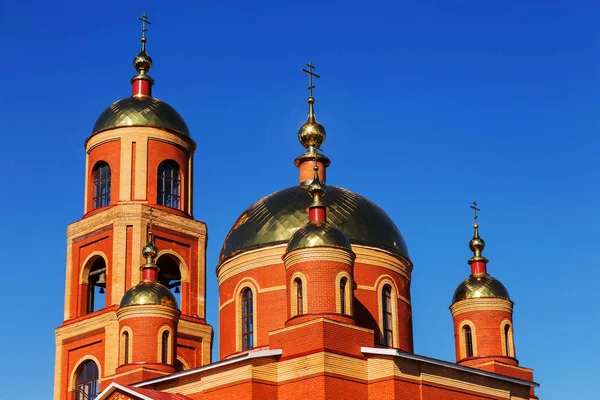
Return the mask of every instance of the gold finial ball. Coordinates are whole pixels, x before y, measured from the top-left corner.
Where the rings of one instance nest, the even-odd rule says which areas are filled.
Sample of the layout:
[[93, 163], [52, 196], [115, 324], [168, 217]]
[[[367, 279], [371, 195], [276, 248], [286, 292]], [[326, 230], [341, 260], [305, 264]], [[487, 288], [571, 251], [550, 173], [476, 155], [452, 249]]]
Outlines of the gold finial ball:
[[133, 62], [135, 69], [140, 73], [142, 72], [147, 73], [150, 69], [152, 65], [152, 60], [150, 56], [144, 51], [142, 51], [134, 58]]
[[314, 180], [309, 184], [308, 191], [309, 195], [313, 198], [317, 196], [322, 197], [325, 195], [325, 189], [319, 180]]
[[473, 252], [477, 251], [482, 252], [485, 246], [485, 241], [481, 238], [477, 236], [477, 237], [472, 238], [470, 242], [469, 243], [470, 250]]
[[298, 134], [298, 138], [302, 145], [306, 148], [310, 147], [319, 148], [323, 143], [326, 137], [326, 132], [323, 126], [317, 122], [314, 116], [309, 116], [309, 118], [300, 128]]
[[149, 241], [143, 248], [142, 252], [144, 257], [147, 258], [155, 258], [157, 254], [157, 249], [153, 242]]

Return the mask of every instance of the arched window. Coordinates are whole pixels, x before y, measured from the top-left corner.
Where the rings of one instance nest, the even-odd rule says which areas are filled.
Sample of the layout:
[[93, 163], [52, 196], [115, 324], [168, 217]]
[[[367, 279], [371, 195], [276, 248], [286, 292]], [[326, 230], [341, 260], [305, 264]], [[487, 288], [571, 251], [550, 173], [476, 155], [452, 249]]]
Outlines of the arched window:
[[157, 204], [179, 209], [180, 208], [181, 192], [181, 181], [179, 171], [179, 166], [173, 160], [166, 160], [161, 163], [158, 168], [158, 181], [157, 200]]
[[88, 360], [81, 365], [77, 370], [76, 375], [75, 398], [77, 400], [87, 400], [94, 399], [98, 393], [98, 368], [94, 361]]
[[504, 327], [504, 335], [505, 355], [508, 356], [512, 356], [511, 345], [511, 328], [510, 324], [507, 323]]
[[161, 343], [161, 362], [165, 364], [168, 364], [169, 346], [169, 333], [166, 329], [162, 334]]
[[473, 357], [474, 353], [473, 348], [473, 340], [471, 327], [469, 325], [465, 325], [463, 328], [464, 337], [465, 343], [465, 353], [466, 357]]
[[128, 364], [130, 361], [129, 356], [130, 358], [130, 347], [129, 332], [125, 331], [122, 334], [122, 339], [121, 343], [122, 347], [122, 364]]
[[106, 289], [106, 272], [107, 270], [105, 261], [102, 257], [98, 256], [94, 261], [90, 269], [88, 276], [87, 290], [86, 313], [90, 313], [105, 308], [106, 304], [105, 287]]
[[252, 348], [254, 344], [254, 338], [253, 307], [253, 294], [251, 288], [245, 288], [242, 293], [242, 313], [241, 317], [242, 327], [242, 350], [248, 350]]
[[181, 296], [180, 292], [181, 280], [181, 272], [179, 262], [180, 261], [173, 256], [168, 254], [163, 254], [157, 259], [156, 263], [159, 267], [158, 280], [163, 285], [172, 290], [177, 301], [178, 306], [181, 307]]
[[382, 292], [382, 307], [383, 329], [383, 344], [389, 347], [393, 347], [393, 317], [392, 302], [391, 289], [390, 285], [384, 285]]
[[302, 281], [300, 278], [296, 278], [294, 281], [296, 289], [296, 295], [297, 315], [299, 315], [303, 314], [303, 292]]
[[94, 184], [93, 191], [93, 208], [97, 208], [110, 205], [111, 181], [111, 171], [109, 165], [105, 162], [101, 161], [96, 164], [93, 170], [93, 180]]
[[348, 278], [344, 277], [340, 280], [340, 289], [339, 287], [340, 293], [340, 313], [343, 314], [347, 314], [346, 303], [346, 291], [347, 279]]

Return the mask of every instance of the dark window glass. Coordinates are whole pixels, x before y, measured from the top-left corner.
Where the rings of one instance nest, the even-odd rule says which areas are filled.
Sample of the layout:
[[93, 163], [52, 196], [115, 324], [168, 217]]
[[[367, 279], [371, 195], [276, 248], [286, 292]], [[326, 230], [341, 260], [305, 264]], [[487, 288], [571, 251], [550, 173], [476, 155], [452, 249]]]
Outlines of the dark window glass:
[[340, 299], [341, 311], [340, 309], [341, 314], [347, 314], [346, 305], [346, 290], [347, 278], [343, 277], [340, 281]]
[[111, 180], [111, 171], [109, 165], [105, 162], [98, 162], [94, 168], [93, 173], [93, 208], [97, 208], [110, 205]]
[[178, 165], [174, 161], [168, 160], [163, 162], [159, 165], [158, 172], [157, 204], [179, 209], [180, 208], [181, 192], [181, 182]]
[[382, 304], [383, 310], [382, 309], [383, 324], [383, 344], [389, 347], [393, 347], [393, 317], [392, 310], [391, 287], [388, 285], [384, 285], [382, 292]]
[[164, 331], [162, 335], [161, 359], [161, 363], [167, 364], [168, 362], [168, 357], [169, 337], [169, 333], [168, 331]]
[[123, 354], [123, 364], [128, 364], [129, 362], [129, 333], [125, 331], [124, 333], [123, 331], [123, 347], [124, 345]]
[[252, 348], [254, 343], [253, 338], [253, 294], [250, 288], [246, 288], [242, 293], [242, 350], [248, 350]]
[[508, 324], [506, 324], [504, 328], [505, 348], [505, 355], [507, 356], [511, 356], [510, 347], [510, 343], [509, 339], [510, 335], [510, 325]]
[[465, 341], [465, 345], [466, 357], [472, 357], [474, 353], [473, 354], [473, 349], [472, 332], [471, 327], [467, 325], [463, 326]]
[[300, 278], [296, 278], [294, 282], [295, 282], [296, 288], [296, 295], [297, 311], [297, 315], [299, 315], [303, 314], [303, 300], [302, 285], [302, 281]]
[[91, 360], [83, 363], [78, 369], [76, 373], [76, 379], [75, 396], [76, 400], [90, 400], [95, 398], [98, 393], [98, 369], [95, 363]]

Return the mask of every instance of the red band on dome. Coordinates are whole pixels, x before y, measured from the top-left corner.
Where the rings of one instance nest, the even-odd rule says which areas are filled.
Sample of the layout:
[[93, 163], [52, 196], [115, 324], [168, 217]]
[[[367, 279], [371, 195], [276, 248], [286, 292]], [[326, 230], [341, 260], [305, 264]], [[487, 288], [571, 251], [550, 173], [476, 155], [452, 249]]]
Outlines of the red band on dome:
[[138, 95], [146, 95], [150, 96], [151, 94], [151, 85], [150, 81], [143, 79], [137, 79], [133, 81], [132, 86], [132, 94], [133, 96]]
[[309, 219], [311, 222], [314, 221], [325, 221], [326, 215], [325, 208], [323, 207], [315, 207], [309, 209]]
[[157, 270], [154, 268], [147, 268], [142, 270], [142, 280], [147, 280], [156, 281], [157, 277]]
[[486, 268], [486, 263], [482, 261], [475, 261], [471, 263], [472, 275], [478, 275], [485, 274], [487, 273]]

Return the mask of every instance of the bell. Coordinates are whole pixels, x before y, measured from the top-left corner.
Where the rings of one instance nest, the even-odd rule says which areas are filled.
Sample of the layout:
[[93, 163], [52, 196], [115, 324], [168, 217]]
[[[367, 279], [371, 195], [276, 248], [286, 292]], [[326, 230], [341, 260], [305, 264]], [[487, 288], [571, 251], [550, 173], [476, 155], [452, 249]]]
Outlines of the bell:
[[177, 287], [176, 287], [174, 292], [176, 293], [180, 293], [180, 290], [178, 285]]
[[106, 293], [105, 292], [105, 291], [104, 287], [100, 287], [99, 293], [102, 294]]
[[105, 285], [106, 283], [106, 274], [107, 273], [103, 272], [99, 275], [97, 282], [97, 285]]

